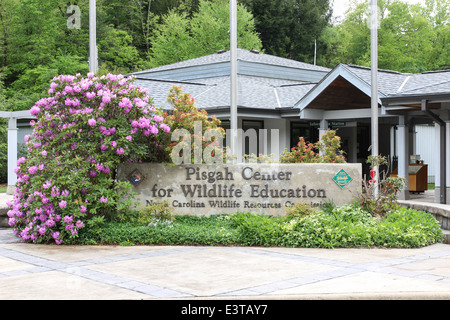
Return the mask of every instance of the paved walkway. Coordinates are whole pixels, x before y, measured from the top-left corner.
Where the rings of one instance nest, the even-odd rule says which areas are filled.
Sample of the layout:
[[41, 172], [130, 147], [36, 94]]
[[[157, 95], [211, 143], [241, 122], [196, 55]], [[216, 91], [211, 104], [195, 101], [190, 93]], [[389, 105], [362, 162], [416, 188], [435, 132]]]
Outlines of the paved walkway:
[[252, 299], [411, 299], [450, 299], [450, 245], [439, 244], [417, 249], [331, 249], [222, 247], [146, 246], [123, 247], [119, 246], [72, 246], [36, 245], [21, 243], [13, 236], [10, 229], [0, 229], [0, 299], [143, 299]]
[[331, 249], [236, 247], [143, 246], [122, 247], [118, 246], [66, 246], [25, 244], [14, 236], [11, 229], [0, 228], [0, 300], [35, 299], [53, 300], [58, 299], [139, 299], [160, 300], [175, 299], [200, 300], [204, 299], [223, 300], [242, 299], [246, 300], [342, 299], [450, 299], [450, 245], [439, 244], [417, 249]]

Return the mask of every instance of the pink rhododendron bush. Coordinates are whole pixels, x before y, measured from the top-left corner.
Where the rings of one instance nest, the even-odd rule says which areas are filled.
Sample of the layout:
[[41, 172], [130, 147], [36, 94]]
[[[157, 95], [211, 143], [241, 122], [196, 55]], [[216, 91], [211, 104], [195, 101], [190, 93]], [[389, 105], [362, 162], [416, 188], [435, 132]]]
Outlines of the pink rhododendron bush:
[[166, 133], [170, 130], [149, 100], [146, 90], [133, 85], [133, 79], [122, 76], [109, 75], [98, 78], [91, 74], [84, 78], [80, 76], [60, 76], [55, 78], [51, 84], [48, 97], [37, 102], [30, 111], [37, 119], [32, 122], [33, 134], [27, 138], [28, 157], [18, 159], [16, 171], [18, 178], [15, 195], [9, 213], [9, 223], [17, 235], [26, 241], [41, 243], [55, 242], [59, 245], [66, 240], [72, 240], [78, 236], [78, 232], [106, 216], [117, 214], [132, 205], [132, 200], [129, 183], [116, 180], [116, 168], [119, 163], [145, 160], [148, 155], [148, 141], [160, 133]]

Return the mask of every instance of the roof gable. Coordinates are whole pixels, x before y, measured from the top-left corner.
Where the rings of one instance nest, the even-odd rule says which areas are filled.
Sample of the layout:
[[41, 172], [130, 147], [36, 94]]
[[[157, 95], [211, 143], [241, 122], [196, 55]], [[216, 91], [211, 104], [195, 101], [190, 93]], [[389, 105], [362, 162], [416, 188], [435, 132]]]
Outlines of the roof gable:
[[[450, 93], [450, 70], [427, 72], [419, 74], [412, 74], [380, 69], [377, 76], [378, 95], [379, 97], [378, 102], [381, 106], [383, 98], [393, 96], [445, 93]], [[347, 81], [361, 92], [365, 94], [365, 98], [356, 91], [347, 89], [346, 96], [353, 95], [359, 95], [359, 100], [362, 108], [370, 108], [369, 100], [371, 96], [371, 68], [367, 67], [340, 64], [325, 77], [309, 92], [299, 101], [296, 103], [295, 107], [301, 110], [308, 108], [318, 108], [319, 101], [323, 96], [332, 91], [330, 88], [334, 86], [338, 86], [341, 78]], [[334, 97], [329, 97], [329, 99], [336, 101], [339, 96], [335, 90]], [[330, 103], [325, 109], [333, 109], [332, 103]], [[319, 102], [325, 105], [325, 99]], [[351, 106], [346, 109], [352, 109]], [[342, 99], [348, 101], [348, 99]]]
[[349, 68], [347, 65], [340, 64], [334, 69], [326, 76], [310, 91], [299, 101], [295, 104], [295, 108], [302, 110], [310, 106], [313, 102], [315, 100], [329, 88], [333, 87], [343, 87], [345, 84], [341, 81], [344, 80], [353, 86], [366, 95], [369, 96], [371, 95], [371, 88], [369, 83], [362, 77]]

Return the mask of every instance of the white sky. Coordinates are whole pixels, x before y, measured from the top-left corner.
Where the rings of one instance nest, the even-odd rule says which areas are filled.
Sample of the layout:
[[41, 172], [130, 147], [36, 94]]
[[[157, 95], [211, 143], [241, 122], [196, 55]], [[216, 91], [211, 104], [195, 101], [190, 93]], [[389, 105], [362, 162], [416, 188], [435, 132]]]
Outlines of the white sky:
[[[334, 3], [333, 11], [333, 16], [336, 17], [341, 16], [341, 19], [348, 8], [349, 4], [349, 0], [332, 0]], [[401, 0], [410, 3], [423, 3], [426, 1], [422, 0]], [[371, 1], [369, 0], [364, 0], [367, 1]], [[360, 1], [362, 0], [358, 0]]]

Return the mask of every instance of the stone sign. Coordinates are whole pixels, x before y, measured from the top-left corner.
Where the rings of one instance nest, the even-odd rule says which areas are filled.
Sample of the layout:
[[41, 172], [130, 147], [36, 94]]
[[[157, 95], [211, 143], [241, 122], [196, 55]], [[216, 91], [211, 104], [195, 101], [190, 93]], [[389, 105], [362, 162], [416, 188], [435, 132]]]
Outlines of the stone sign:
[[321, 206], [329, 202], [339, 205], [351, 202], [361, 191], [362, 164], [261, 164], [253, 163], [225, 164], [177, 165], [149, 163], [141, 164], [123, 164], [119, 166], [118, 179], [128, 181], [133, 185], [133, 189], [137, 194], [136, 198], [143, 207], [153, 202], [166, 201], [172, 206], [176, 214], [206, 215], [239, 212], [252, 212], [277, 215], [281, 215], [286, 212], [286, 208], [297, 203], [306, 203], [315, 206]]

